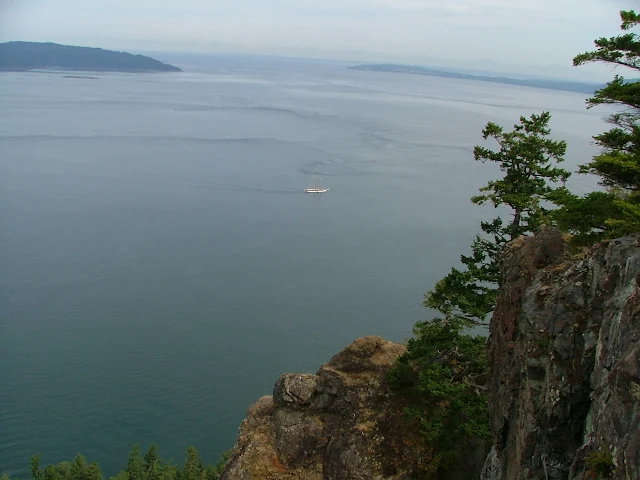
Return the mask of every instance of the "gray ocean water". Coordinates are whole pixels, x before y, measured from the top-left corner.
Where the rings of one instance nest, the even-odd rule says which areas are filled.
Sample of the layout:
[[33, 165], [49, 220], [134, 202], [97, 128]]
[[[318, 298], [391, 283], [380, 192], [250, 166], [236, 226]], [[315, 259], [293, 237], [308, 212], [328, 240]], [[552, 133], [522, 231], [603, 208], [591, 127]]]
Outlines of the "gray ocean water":
[[[232, 445], [248, 405], [270, 391], [280, 372], [313, 370], [357, 337], [374, 333], [399, 342], [410, 335], [413, 323], [430, 315], [421, 305], [422, 296], [465, 252], [481, 218], [491, 217], [494, 209], [474, 207], [468, 199], [496, 170], [473, 161], [472, 151], [487, 120], [512, 125], [520, 115], [551, 110], [554, 136], [568, 140], [567, 165], [573, 169], [596, 152], [589, 138], [606, 128], [598, 111], [587, 112], [580, 94], [469, 81], [346, 70], [345, 63], [267, 58], [221, 56], [174, 59], [186, 72], [177, 74], [90, 74], [100, 79], [65, 78], [63, 73], [2, 73], [0, 82], [0, 470], [26, 479], [29, 456], [40, 451], [43, 463], [65, 460], [80, 451], [111, 475], [123, 467], [132, 444], [157, 442], [164, 457], [182, 461], [186, 446], [194, 444], [210, 462]], [[331, 190], [320, 197], [301, 193], [315, 181]], [[594, 180], [582, 176], [571, 183], [577, 191], [589, 190]]]

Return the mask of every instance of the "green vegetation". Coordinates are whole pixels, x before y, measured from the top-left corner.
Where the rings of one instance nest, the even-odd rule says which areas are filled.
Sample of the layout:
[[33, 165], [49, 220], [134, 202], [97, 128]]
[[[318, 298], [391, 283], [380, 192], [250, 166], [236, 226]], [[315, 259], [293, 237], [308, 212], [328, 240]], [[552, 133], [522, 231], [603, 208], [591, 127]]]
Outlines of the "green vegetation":
[[[617, 74], [614, 79], [587, 100], [587, 108], [605, 104], [617, 107], [617, 112], [610, 115], [606, 120], [613, 126], [609, 131], [594, 137], [595, 142], [604, 150], [587, 164], [580, 167], [580, 173], [598, 175], [606, 192], [594, 192], [580, 198], [564, 190], [555, 200], [564, 206], [551, 217], [563, 228], [574, 235], [576, 245], [587, 245], [598, 240], [616, 237], [640, 231], [640, 81], [629, 82]], [[621, 29], [627, 33], [611, 38], [600, 38], [595, 41], [596, 50], [580, 54], [574, 58], [574, 66], [594, 62], [626, 67], [635, 72], [640, 71], [640, 36], [630, 30], [640, 25], [640, 16], [633, 11], [620, 11]]]
[[[465, 334], [465, 328], [486, 324], [486, 319], [494, 310], [501, 279], [498, 260], [505, 245], [519, 236], [532, 234], [543, 224], [552, 224], [567, 233], [575, 245], [588, 246], [600, 240], [640, 231], [640, 82], [628, 82], [618, 75], [614, 80], [598, 91], [587, 102], [588, 108], [602, 104], [621, 106], [621, 110], [607, 118], [613, 129], [593, 138], [604, 150], [578, 172], [599, 175], [605, 191], [597, 191], [580, 198], [564, 186], [571, 173], [557, 166], [564, 158], [567, 143], [550, 139], [549, 112], [522, 118], [509, 133], [490, 121], [483, 131], [483, 138], [496, 140], [498, 150], [477, 146], [474, 150], [474, 160], [496, 162], [504, 176], [487, 184], [471, 201], [480, 205], [489, 204], [509, 210], [510, 218], [506, 222], [501, 216], [480, 224], [481, 233], [473, 240], [470, 256], [461, 255], [462, 268], [454, 268], [426, 294], [424, 305], [439, 312], [440, 316], [430, 321], [416, 323], [413, 338], [408, 341], [406, 353], [399, 358], [389, 376], [390, 384], [408, 398], [407, 420], [419, 424], [428, 457], [416, 474], [425, 479], [446, 478], [447, 466], [456, 461], [461, 442], [480, 441], [489, 436], [489, 418], [484, 385], [488, 369], [484, 337], [475, 337]], [[596, 39], [597, 50], [579, 55], [573, 60], [575, 65], [591, 62], [604, 62], [640, 70], [640, 37], [632, 32], [617, 37]], [[585, 459], [593, 478], [607, 478], [611, 473], [613, 457], [610, 452], [601, 449]], [[640, 17], [632, 11], [621, 11], [622, 29], [626, 31], [640, 24]]]
[[594, 451], [585, 456], [586, 469], [585, 474], [585, 479], [596, 480], [605, 480], [612, 477], [611, 476], [614, 472], [615, 468], [613, 460], [613, 453], [604, 445], [599, 449]]
[[496, 162], [504, 174], [502, 178], [490, 182], [480, 189], [480, 195], [472, 197], [472, 202], [481, 205], [489, 203], [496, 207], [509, 207], [512, 218], [506, 222], [499, 216], [480, 225], [483, 235], [478, 234], [471, 245], [472, 255], [460, 257], [465, 269], [454, 268], [426, 296], [425, 305], [439, 312], [441, 316], [430, 321], [416, 323], [414, 337], [408, 341], [406, 353], [399, 358], [389, 376], [390, 384], [410, 401], [405, 413], [409, 421], [418, 422], [429, 458], [417, 474], [424, 479], [446, 478], [447, 469], [458, 459], [460, 443], [487, 439], [490, 434], [485, 382], [488, 371], [485, 336], [469, 336], [463, 332], [469, 326], [484, 324], [486, 317], [494, 310], [499, 286], [501, 281], [498, 258], [504, 246], [518, 236], [531, 233], [542, 224], [547, 213], [542, 203], [559, 189], [555, 184], [566, 180], [570, 174], [556, 165], [561, 162], [566, 151], [566, 142], [549, 139], [550, 114], [546, 112], [528, 118], [522, 117], [509, 133], [495, 123], [488, 123], [482, 133], [484, 139], [493, 138], [500, 148], [495, 151], [478, 145], [474, 150], [475, 161]]
[[488, 408], [484, 384], [488, 368], [485, 352], [485, 338], [462, 334], [458, 325], [441, 321], [417, 323], [414, 330], [415, 337], [409, 340], [406, 354], [402, 355], [389, 374], [389, 380], [392, 386], [408, 397], [409, 405], [405, 411], [409, 421], [417, 423], [425, 442], [427, 459], [423, 459], [424, 468], [416, 474], [425, 479], [434, 479], [459, 459], [459, 445], [470, 438], [489, 438]]
[[[160, 458], [157, 445], [152, 443], [145, 454], [141, 458], [139, 447], [135, 444], [129, 455], [126, 468], [110, 479], [113, 480], [218, 480], [230, 455], [227, 451], [215, 465], [204, 466], [196, 449], [192, 445], [187, 449], [186, 456], [183, 466], [175, 465], [164, 461]], [[40, 456], [36, 455], [31, 459], [30, 466], [33, 480], [103, 480], [104, 478], [98, 464], [94, 462], [88, 463], [84, 456], [79, 454], [70, 462], [62, 462], [56, 465], [49, 465], [42, 469], [40, 465]], [[7, 475], [3, 474], [0, 480], [11, 480]]]
[[497, 151], [480, 146], [474, 148], [474, 157], [476, 161], [497, 163], [504, 175], [501, 179], [491, 181], [480, 190], [481, 194], [470, 199], [473, 203], [481, 205], [489, 203], [496, 207], [509, 207], [512, 218], [507, 223], [499, 216], [490, 222], [481, 222], [481, 229], [484, 235], [477, 235], [471, 246], [472, 255], [460, 257], [465, 270], [453, 268], [449, 274], [436, 284], [434, 289], [426, 294], [425, 306], [438, 311], [448, 320], [454, 319], [467, 325], [482, 324], [495, 306], [500, 277], [497, 259], [505, 244], [523, 234], [531, 233], [541, 225], [547, 212], [542, 206], [542, 202], [549, 199], [558, 189], [552, 186], [558, 182], [564, 182], [570, 176], [569, 172], [555, 165], [563, 161], [566, 150], [566, 142], [551, 140], [548, 126], [551, 116], [547, 111], [539, 115], [533, 115], [529, 118], [521, 117], [511, 132], [507, 132], [499, 125], [489, 122], [482, 133], [485, 140], [492, 137], [501, 148]]

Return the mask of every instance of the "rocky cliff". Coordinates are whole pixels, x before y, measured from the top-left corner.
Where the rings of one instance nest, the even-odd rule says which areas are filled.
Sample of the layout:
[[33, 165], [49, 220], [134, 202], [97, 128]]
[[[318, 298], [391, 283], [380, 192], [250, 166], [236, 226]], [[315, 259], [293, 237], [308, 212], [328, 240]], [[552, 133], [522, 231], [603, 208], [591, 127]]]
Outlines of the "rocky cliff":
[[[488, 350], [491, 372], [488, 385], [493, 447], [480, 474], [484, 480], [514, 480], [527, 479], [564, 480], [610, 479], [640, 480], [640, 236], [624, 238], [600, 245], [578, 258], [570, 253], [559, 232], [544, 228], [534, 237], [523, 237], [511, 243], [502, 258], [504, 282], [491, 323]], [[360, 338], [321, 367], [317, 374], [284, 374], [275, 384], [273, 396], [264, 397], [250, 408], [222, 480], [286, 479], [333, 480], [371, 479], [390, 480], [410, 478], [415, 466], [423, 459], [420, 436], [403, 418], [404, 402], [387, 387], [386, 374], [405, 347], [377, 337]], [[469, 446], [462, 446], [461, 462], [447, 479], [477, 478], [485, 450], [469, 451]]]
[[533, 237], [521, 238], [509, 245], [502, 259], [504, 283], [491, 323], [488, 352], [490, 365], [489, 401], [494, 445], [485, 465], [482, 478], [494, 480], [533, 479], [559, 480], [596, 479], [640, 479], [640, 237], [628, 237], [597, 246], [581, 259], [570, 256], [559, 232], [548, 229]]
[[412, 462], [407, 462], [407, 458], [416, 458], [418, 453], [404, 446], [404, 440], [412, 435], [403, 420], [403, 409], [386, 384], [385, 376], [397, 357], [404, 351], [404, 347], [375, 336], [358, 339], [320, 368], [317, 374], [284, 374], [276, 382], [272, 396], [263, 397], [251, 407], [240, 429], [239, 439], [221, 480], [284, 479], [288, 480], [355, 479], [406, 479]]

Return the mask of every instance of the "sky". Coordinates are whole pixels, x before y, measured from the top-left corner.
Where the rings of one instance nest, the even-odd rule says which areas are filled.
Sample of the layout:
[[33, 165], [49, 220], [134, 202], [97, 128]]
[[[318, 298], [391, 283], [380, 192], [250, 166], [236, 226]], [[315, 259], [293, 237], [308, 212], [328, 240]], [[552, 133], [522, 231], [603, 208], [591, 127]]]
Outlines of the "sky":
[[0, 0], [0, 40], [50, 41], [67, 44], [92, 46], [129, 51], [261, 53], [369, 61], [394, 61], [424, 65], [456, 67], [591, 80], [609, 79], [612, 71], [599, 67], [571, 68], [571, 59], [578, 53], [591, 49], [594, 38], [619, 34], [619, 9], [640, 8], [640, 0]]

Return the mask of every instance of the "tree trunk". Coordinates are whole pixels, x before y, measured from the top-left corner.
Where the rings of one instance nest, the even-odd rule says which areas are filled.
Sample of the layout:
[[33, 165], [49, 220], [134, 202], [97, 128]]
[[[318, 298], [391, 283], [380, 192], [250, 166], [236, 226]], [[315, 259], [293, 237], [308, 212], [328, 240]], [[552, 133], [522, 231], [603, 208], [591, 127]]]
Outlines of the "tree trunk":
[[514, 218], [511, 225], [510, 240], [514, 240], [516, 237], [516, 230], [519, 228], [521, 219], [521, 211], [516, 209], [514, 214]]

